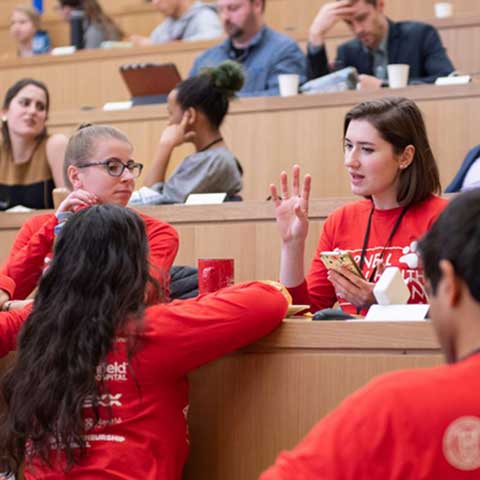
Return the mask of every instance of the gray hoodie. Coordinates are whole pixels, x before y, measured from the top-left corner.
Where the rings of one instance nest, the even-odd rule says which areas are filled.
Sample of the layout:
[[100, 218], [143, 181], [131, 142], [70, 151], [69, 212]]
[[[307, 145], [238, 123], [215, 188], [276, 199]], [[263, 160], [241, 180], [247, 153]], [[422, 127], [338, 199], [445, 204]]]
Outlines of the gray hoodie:
[[193, 3], [187, 12], [178, 18], [168, 17], [151, 33], [150, 37], [151, 41], [155, 44], [178, 40], [186, 40], [190, 41], [205, 40], [216, 38], [223, 34], [223, 29], [214, 5], [202, 3], [198, 1]]

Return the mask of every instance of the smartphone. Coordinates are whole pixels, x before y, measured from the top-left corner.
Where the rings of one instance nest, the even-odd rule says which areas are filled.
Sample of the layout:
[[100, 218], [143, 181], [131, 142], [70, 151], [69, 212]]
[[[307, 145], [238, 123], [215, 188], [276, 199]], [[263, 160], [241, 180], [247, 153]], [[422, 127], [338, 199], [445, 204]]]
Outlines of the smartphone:
[[346, 268], [363, 279], [364, 277], [359, 267], [353, 258], [349, 251], [340, 251], [324, 251], [320, 253], [320, 258], [326, 267], [327, 269], [331, 269], [336, 271], [340, 271], [341, 267]]

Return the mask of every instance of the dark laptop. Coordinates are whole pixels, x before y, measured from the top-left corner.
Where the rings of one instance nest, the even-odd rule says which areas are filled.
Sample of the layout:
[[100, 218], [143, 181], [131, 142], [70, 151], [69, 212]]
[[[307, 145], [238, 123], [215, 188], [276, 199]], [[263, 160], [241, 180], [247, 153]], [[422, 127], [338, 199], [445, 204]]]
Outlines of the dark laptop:
[[160, 64], [147, 63], [145, 64], [128, 64], [120, 66], [120, 72], [125, 83], [130, 93], [133, 105], [142, 105], [156, 103], [165, 103], [169, 92], [181, 81], [181, 77], [176, 66], [172, 63]]

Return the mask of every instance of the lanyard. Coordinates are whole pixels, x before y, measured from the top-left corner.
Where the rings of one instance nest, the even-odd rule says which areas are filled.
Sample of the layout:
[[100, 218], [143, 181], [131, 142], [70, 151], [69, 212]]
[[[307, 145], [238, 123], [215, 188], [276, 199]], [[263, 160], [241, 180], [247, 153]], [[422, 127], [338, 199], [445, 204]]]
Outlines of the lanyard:
[[[363, 243], [360, 261], [359, 267], [362, 272], [365, 261], [366, 252], [370, 235], [372, 219], [375, 208], [372, 204], [372, 208], [369, 215], [368, 221]], [[385, 252], [386, 248], [390, 245], [392, 240], [400, 225], [400, 224], [408, 209], [408, 205], [402, 209], [402, 210], [394, 225], [386, 242], [381, 252], [380, 259], [383, 259]], [[377, 267], [375, 267], [367, 281], [372, 282], [377, 270]]]

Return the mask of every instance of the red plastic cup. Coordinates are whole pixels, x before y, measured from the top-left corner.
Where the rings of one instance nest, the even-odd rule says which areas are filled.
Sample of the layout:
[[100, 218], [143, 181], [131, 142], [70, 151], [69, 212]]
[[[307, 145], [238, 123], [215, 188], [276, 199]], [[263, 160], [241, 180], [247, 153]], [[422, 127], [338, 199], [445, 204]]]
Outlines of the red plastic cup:
[[225, 287], [233, 285], [234, 281], [234, 259], [221, 259], [205, 258], [203, 259], [198, 259], [198, 275], [199, 293], [202, 294], [214, 292]]

